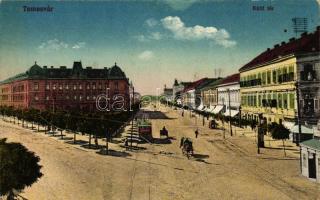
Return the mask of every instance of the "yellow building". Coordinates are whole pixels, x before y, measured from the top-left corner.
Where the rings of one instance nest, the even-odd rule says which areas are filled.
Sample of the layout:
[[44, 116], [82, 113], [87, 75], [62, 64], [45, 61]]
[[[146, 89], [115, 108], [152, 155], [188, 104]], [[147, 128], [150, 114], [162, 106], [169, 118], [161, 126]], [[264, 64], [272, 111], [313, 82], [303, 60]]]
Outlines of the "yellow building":
[[296, 84], [299, 83], [300, 100], [299, 102], [302, 119], [302, 121], [312, 121], [312, 118], [318, 118], [320, 110], [319, 99], [320, 86], [319, 81], [316, 77], [320, 78], [319, 43], [319, 26], [314, 33], [303, 33], [299, 39], [292, 38], [287, 42], [275, 45], [273, 49], [268, 49], [259, 55], [240, 69], [240, 82], [241, 106], [242, 116], [248, 119], [253, 119], [258, 120], [258, 115], [261, 113], [268, 123], [274, 122], [293, 125], [296, 121], [297, 111], [297, 103]]

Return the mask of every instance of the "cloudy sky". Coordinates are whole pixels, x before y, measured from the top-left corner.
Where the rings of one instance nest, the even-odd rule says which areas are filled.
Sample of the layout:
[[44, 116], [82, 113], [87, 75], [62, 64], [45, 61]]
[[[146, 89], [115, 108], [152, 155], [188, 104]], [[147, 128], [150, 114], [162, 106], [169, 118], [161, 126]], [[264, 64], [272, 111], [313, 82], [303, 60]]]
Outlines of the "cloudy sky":
[[[194, 0], [158, 0], [107, 2], [45, 2], [41, 1], [29, 2], [9, 2], [1, 0], [0, 5], [0, 80], [7, 78], [17, 73], [26, 71], [36, 60], [39, 65], [56, 66], [65, 65], [71, 68], [73, 61], [81, 60], [83, 65], [102, 68], [112, 66], [115, 61], [133, 82], [137, 90], [144, 94], [155, 94], [158, 88], [163, 88], [164, 84], [168, 86], [172, 85], [174, 78], [185, 81], [190, 81], [204, 77], [214, 77], [220, 69], [222, 77], [236, 72], [240, 67], [260, 53], [275, 44], [295, 36], [292, 30], [292, 17], [306, 17], [308, 21], [308, 31], [314, 31], [319, 22], [319, 5], [317, 0], [204, 0], [200, 1]], [[49, 6], [53, 7], [53, 12], [23, 12], [23, 6]], [[273, 6], [274, 11], [253, 11], [252, 6]]]

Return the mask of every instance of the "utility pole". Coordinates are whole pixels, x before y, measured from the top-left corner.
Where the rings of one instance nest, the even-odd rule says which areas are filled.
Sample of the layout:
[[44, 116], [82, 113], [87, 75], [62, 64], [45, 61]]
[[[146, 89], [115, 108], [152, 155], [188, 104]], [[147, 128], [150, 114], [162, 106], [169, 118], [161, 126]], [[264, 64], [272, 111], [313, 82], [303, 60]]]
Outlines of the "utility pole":
[[226, 90], [228, 91], [228, 95], [229, 107], [229, 119], [230, 131], [230, 135], [233, 136], [232, 130], [231, 119], [231, 106], [230, 93], [230, 89]]
[[297, 115], [298, 131], [298, 140], [296, 137], [296, 145], [299, 146], [301, 139], [301, 124], [300, 119], [301, 115], [300, 106], [299, 100], [300, 101], [299, 87], [299, 83], [298, 80], [295, 84], [296, 88], [297, 102], [297, 111], [298, 117]]

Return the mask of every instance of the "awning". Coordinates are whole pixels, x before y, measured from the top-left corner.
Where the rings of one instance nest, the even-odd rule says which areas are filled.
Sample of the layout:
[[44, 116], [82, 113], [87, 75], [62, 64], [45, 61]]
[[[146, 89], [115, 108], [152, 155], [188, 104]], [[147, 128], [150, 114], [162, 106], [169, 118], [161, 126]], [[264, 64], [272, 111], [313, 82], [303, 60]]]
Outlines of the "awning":
[[198, 106], [197, 109], [199, 111], [201, 111], [204, 107], [202, 104]]
[[231, 113], [231, 117], [232, 117], [236, 116], [239, 112], [239, 110], [234, 110], [230, 109], [232, 110], [227, 109], [225, 113], [222, 113], [226, 116], [230, 116], [230, 112]]
[[[306, 134], [312, 134], [314, 133], [312, 128], [307, 127], [303, 125], [301, 125], [301, 133]], [[290, 132], [295, 133], [299, 133], [299, 127], [298, 125], [294, 125], [290, 130]]]
[[290, 130], [295, 124], [294, 122], [284, 121], [282, 123], [283, 126]]
[[215, 114], [219, 113], [223, 108], [223, 106], [221, 105], [217, 105], [212, 112]]

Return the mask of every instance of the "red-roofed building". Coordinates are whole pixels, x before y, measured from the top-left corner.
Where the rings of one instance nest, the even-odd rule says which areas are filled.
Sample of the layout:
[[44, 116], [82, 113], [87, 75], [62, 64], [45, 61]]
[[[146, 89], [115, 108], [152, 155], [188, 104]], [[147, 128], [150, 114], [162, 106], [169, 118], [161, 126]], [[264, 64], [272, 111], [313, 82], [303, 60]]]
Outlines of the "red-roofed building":
[[258, 120], [258, 115], [261, 113], [268, 123], [273, 122], [281, 123], [290, 128], [297, 122], [297, 100], [296, 85], [297, 83], [300, 95], [299, 103], [301, 114], [300, 122], [310, 124], [315, 123], [320, 116], [320, 78], [320, 55], [319, 51], [320, 41], [320, 27], [317, 27], [316, 31], [309, 33], [303, 33], [299, 39], [291, 38], [289, 41], [274, 45], [274, 48], [266, 50], [239, 69], [240, 75], [240, 86], [242, 114], [247, 118]]
[[237, 73], [226, 77], [226, 78], [222, 79], [221, 83], [217, 86], [218, 96], [218, 104], [213, 111], [216, 114], [220, 112], [224, 115], [227, 116], [235, 117], [239, 112], [240, 102], [240, 85], [239, 83], [240, 79], [240, 75], [241, 74]]

